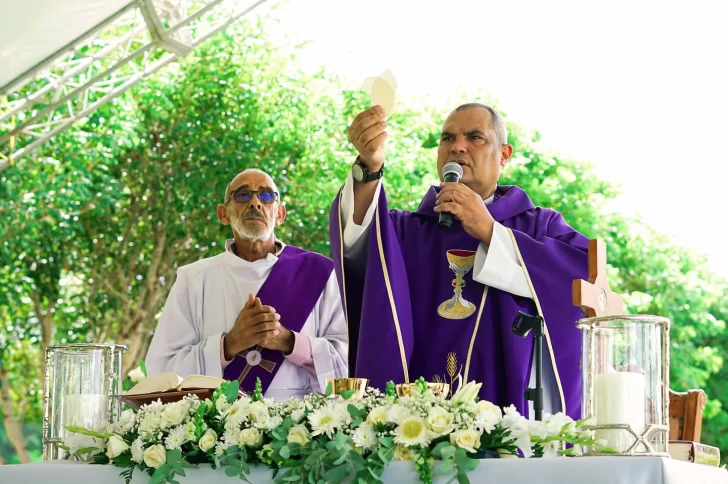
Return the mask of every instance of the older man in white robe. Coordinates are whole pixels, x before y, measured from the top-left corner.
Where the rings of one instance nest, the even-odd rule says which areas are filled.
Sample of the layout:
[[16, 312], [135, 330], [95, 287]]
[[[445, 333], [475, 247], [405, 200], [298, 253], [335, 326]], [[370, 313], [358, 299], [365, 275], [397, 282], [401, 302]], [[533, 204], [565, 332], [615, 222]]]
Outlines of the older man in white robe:
[[149, 373], [175, 372], [181, 376], [204, 374], [239, 381], [243, 390], [252, 391], [257, 378], [261, 379], [265, 397], [284, 399], [326, 389], [325, 379], [347, 377], [348, 335], [332, 261], [324, 256], [285, 244], [275, 237], [274, 229], [284, 221], [286, 213], [275, 184], [269, 175], [259, 170], [248, 169], [236, 176], [226, 189], [224, 202], [217, 207], [217, 215], [222, 224], [232, 226], [233, 239], [227, 240], [224, 253], [179, 268], [147, 355], [146, 364]]

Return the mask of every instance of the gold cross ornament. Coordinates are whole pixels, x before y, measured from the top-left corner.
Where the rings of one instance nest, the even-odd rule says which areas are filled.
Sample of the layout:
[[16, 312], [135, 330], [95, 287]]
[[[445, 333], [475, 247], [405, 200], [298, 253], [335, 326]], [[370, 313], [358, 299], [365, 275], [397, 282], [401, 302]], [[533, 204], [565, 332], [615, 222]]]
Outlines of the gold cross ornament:
[[574, 280], [572, 286], [572, 303], [581, 308], [587, 318], [597, 317], [619, 315], [624, 314], [624, 305], [622, 296], [611, 291], [607, 278], [607, 266], [606, 245], [601, 239], [589, 240], [588, 256], [589, 281], [579, 280]]
[[259, 366], [270, 373], [272, 373], [277, 363], [269, 360], [263, 359], [261, 352], [263, 348], [259, 344], [253, 349], [241, 351], [238, 355], [246, 360], [246, 365], [238, 378], [238, 382], [242, 384], [243, 381], [253, 366]]

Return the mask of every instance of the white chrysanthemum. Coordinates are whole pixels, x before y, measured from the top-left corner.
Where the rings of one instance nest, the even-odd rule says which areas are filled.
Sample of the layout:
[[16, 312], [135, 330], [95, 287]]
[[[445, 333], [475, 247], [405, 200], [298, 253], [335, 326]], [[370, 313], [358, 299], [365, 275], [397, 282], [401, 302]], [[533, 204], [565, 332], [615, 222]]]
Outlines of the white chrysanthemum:
[[373, 428], [370, 424], [366, 423], [362, 423], [355, 431], [352, 437], [354, 444], [358, 447], [365, 449], [369, 449], [373, 447], [377, 444], [377, 438]]
[[476, 403], [476, 409], [477, 413], [475, 419], [475, 424], [488, 434], [502, 421], [502, 412], [500, 408], [492, 403], [484, 400], [482, 400]]
[[268, 419], [264, 427], [267, 430], [271, 431], [278, 427], [282, 424], [283, 418], [279, 415], [275, 415], [273, 416], [268, 418]]
[[224, 453], [226, 449], [230, 447], [230, 444], [219, 442], [215, 447], [215, 452], [214, 452], [216, 456], [221, 457]]
[[249, 412], [250, 404], [248, 399], [239, 399], [228, 408], [224, 414], [225, 428], [227, 430], [239, 429], [242, 424], [248, 421], [249, 417]]
[[394, 442], [408, 447], [417, 446], [427, 446], [435, 435], [427, 429], [425, 419], [415, 416], [411, 416], [402, 420], [402, 421], [395, 430]]
[[396, 404], [391, 406], [387, 412], [387, 420], [392, 423], [399, 424], [403, 422], [406, 419], [411, 416], [411, 410], [400, 404]]
[[161, 411], [154, 411], [146, 412], [142, 417], [139, 423], [138, 431], [142, 438], [146, 439], [154, 435], [159, 431], [161, 424]]
[[133, 462], [140, 464], [143, 462], [143, 457], [144, 449], [142, 439], [138, 438], [132, 443], [131, 450], [131, 458]]
[[180, 426], [173, 428], [165, 440], [165, 447], [170, 450], [180, 449], [182, 445], [188, 441], [188, 432], [187, 425], [180, 425]]
[[130, 410], [124, 410], [121, 414], [118, 421], [114, 425], [113, 432], [118, 434], [123, 435], [133, 428], [136, 418], [134, 412]]
[[227, 446], [238, 445], [239, 443], [238, 436], [239, 438], [239, 431], [234, 429], [232, 430], [226, 430], [223, 436], [223, 441]]
[[343, 416], [337, 407], [330, 404], [328, 404], [316, 410], [315, 410], [308, 415], [309, 422], [313, 431], [312, 436], [326, 434], [329, 438], [333, 438], [335, 431], [344, 425], [344, 420]]
[[387, 416], [389, 408], [388, 406], [380, 406], [372, 409], [369, 413], [367, 417], [366, 422], [371, 424], [380, 423], [386, 423], [387, 419]]

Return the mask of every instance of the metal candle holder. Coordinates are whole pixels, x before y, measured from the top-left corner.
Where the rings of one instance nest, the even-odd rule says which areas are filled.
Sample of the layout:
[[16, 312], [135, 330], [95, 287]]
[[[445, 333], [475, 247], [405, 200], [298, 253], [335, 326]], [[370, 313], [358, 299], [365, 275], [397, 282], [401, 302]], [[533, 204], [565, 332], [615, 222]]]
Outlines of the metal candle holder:
[[43, 460], [66, 459], [72, 457], [60, 446], [70, 434], [65, 427], [70, 425], [90, 428], [102, 423], [112, 423], [117, 421], [121, 412], [122, 374], [123, 353], [128, 349], [124, 345], [106, 344], [62, 344], [48, 347], [45, 352], [44, 406], [43, 431]]
[[589, 428], [595, 431], [597, 439], [605, 439], [608, 445], [587, 449], [586, 455], [666, 456], [669, 433], [669, 320], [663, 317], [644, 315], [619, 315], [582, 319], [575, 324], [582, 330], [582, 363], [583, 391], [582, 408], [583, 418], [593, 418], [597, 423]]

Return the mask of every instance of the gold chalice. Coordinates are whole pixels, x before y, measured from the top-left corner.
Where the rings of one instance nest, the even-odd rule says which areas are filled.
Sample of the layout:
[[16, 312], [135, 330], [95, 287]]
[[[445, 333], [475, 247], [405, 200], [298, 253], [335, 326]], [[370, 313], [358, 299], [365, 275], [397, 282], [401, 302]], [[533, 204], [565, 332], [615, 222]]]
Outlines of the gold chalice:
[[[450, 385], [446, 383], [437, 383], [427, 382], [427, 389], [433, 393], [436, 397], [446, 398], [449, 393]], [[417, 395], [418, 391], [416, 383], [409, 383], [405, 384], [396, 384], [395, 387], [396, 394], [401, 397]]]
[[327, 389], [330, 382], [332, 385], [332, 394], [341, 395], [342, 391], [353, 390], [355, 393], [351, 398], [359, 399], [364, 397], [368, 383], [368, 379], [362, 378], [329, 378], [325, 380]]
[[476, 252], [465, 250], [448, 250], [446, 255], [449, 263], [449, 267], [455, 272], [456, 277], [452, 282], [454, 289], [454, 295], [451, 299], [440, 304], [438, 308], [438, 314], [443, 317], [449, 319], [464, 319], [472, 315], [476, 310], [475, 305], [462, 297], [462, 289], [465, 285], [464, 277], [472, 268], [474, 264]]

